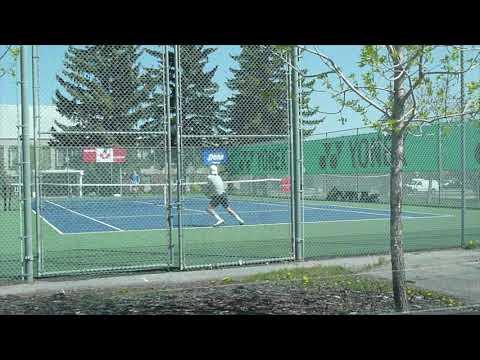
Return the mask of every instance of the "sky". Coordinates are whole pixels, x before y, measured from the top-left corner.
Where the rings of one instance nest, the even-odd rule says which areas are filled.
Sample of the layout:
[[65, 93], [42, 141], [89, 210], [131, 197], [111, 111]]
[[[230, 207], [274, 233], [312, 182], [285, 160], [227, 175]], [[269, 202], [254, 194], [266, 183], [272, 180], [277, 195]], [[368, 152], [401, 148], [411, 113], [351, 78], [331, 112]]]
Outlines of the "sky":
[[[39, 78], [40, 92], [40, 101], [42, 105], [51, 105], [53, 96], [57, 86], [56, 75], [63, 70], [63, 59], [67, 46], [55, 45], [41, 45], [39, 49], [39, 62], [40, 74]], [[240, 46], [210, 45], [218, 49], [210, 55], [209, 62], [210, 66], [218, 65], [218, 69], [213, 80], [219, 84], [218, 99], [227, 98], [229, 91], [225, 84], [226, 80], [232, 77], [232, 73], [228, 70], [236, 65], [230, 55], [237, 55], [240, 51]], [[361, 71], [357, 64], [359, 59], [361, 46], [349, 45], [331, 45], [325, 46], [319, 45], [318, 48], [324, 53], [332, 58], [346, 74], [357, 73]], [[347, 123], [342, 124], [338, 121], [339, 115], [327, 115], [323, 123], [317, 126], [315, 133], [321, 133], [364, 126], [356, 112], [346, 110], [343, 115], [347, 119]], [[16, 104], [15, 80], [9, 76], [5, 76], [0, 79], [0, 104]], [[338, 109], [338, 105], [326, 95], [314, 91], [311, 101], [311, 106], [320, 106], [321, 110], [327, 112], [334, 112]], [[324, 71], [315, 55], [307, 54], [303, 58], [301, 64], [310, 74]], [[0, 57], [6, 49], [6, 45], [0, 45]], [[5, 57], [0, 65], [5, 66], [8, 62]], [[375, 117], [379, 114], [374, 111], [370, 113], [371, 117]], [[30, 52], [27, 57], [30, 64], [31, 58]]]

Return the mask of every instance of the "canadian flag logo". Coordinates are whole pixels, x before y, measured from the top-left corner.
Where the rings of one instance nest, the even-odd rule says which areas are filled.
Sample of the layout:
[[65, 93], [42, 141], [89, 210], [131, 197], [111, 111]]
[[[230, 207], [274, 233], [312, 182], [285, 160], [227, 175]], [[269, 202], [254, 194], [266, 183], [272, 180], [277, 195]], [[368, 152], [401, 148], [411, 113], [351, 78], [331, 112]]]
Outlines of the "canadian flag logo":
[[87, 163], [93, 163], [98, 162], [103, 163], [107, 162], [108, 163], [121, 163], [125, 162], [126, 156], [126, 149], [120, 148], [84, 148], [83, 151], [83, 161]]
[[111, 148], [97, 148], [96, 151], [96, 162], [113, 162], [113, 149]]

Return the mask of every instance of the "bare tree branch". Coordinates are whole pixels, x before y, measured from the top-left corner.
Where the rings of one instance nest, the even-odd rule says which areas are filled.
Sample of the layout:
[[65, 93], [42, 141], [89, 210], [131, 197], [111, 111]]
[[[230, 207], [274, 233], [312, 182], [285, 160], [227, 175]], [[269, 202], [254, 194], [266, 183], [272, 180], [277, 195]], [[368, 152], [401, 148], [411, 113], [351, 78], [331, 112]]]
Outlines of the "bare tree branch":
[[302, 46], [298, 46], [298, 47], [318, 56], [325, 61], [322, 61], [331, 69], [336, 72], [338, 76], [342, 79], [345, 84], [349, 87], [361, 98], [382, 113], [389, 116], [389, 113], [380, 106], [370, 99], [356, 88], [344, 75], [342, 71], [338, 69], [338, 68], [333, 60], [327, 56], [317, 51], [312, 50]]
[[10, 49], [11, 47], [11, 45], [9, 45], [5, 51], [0, 57], [0, 61], [4, 58]]
[[479, 110], [459, 113], [446, 115], [439, 115], [423, 118], [416, 118], [411, 122], [418, 122], [429, 123], [442, 119], [450, 118], [454, 117], [458, 117], [464, 115], [480, 114], [480, 108]]

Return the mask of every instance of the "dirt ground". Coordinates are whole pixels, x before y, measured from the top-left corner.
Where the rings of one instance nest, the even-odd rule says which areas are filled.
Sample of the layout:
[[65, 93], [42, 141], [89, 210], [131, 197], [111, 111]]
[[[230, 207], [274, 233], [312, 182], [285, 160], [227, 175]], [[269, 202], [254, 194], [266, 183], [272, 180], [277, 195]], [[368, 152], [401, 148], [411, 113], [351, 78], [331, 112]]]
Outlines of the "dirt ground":
[[[185, 285], [180, 288], [171, 287], [167, 288], [151, 287], [135, 288], [103, 289], [61, 292], [55, 294], [11, 295], [0, 297], [0, 314], [57, 315], [63, 314], [76, 315], [153, 315], [172, 314], [225, 315], [243, 314], [248, 315], [259, 314], [293, 314], [297, 315], [308, 314], [323, 315], [386, 314], [393, 313], [394, 306], [392, 295], [382, 291], [360, 291], [341, 286], [322, 285], [317, 283], [307, 286], [300, 281], [279, 281], [277, 282], [239, 283], [223, 285], [209, 283]], [[442, 300], [415, 295], [410, 297], [410, 310], [415, 311], [446, 308], [446, 304]], [[480, 308], [468, 311], [480, 313]]]

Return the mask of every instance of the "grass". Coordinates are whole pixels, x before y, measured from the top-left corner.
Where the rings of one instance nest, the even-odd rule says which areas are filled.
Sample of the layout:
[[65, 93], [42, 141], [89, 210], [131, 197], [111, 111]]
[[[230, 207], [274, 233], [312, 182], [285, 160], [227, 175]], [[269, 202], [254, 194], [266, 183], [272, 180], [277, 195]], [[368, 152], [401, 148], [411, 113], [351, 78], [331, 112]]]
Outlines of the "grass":
[[[165, 266], [169, 261], [167, 231], [159, 230], [114, 232], [108, 233], [60, 235], [47, 224], [42, 221], [42, 230], [44, 245], [44, 272], [51, 273], [85, 272], [92, 269], [117, 271], [128, 266]], [[206, 266], [224, 263], [239, 264], [251, 261], [269, 261], [273, 259], [292, 257], [289, 224], [276, 224], [266, 226], [211, 228], [185, 229], [183, 233], [185, 262], [187, 266]], [[304, 224], [305, 250], [305, 258], [310, 259], [329, 257], [388, 254], [390, 249], [388, 232], [389, 220], [376, 220], [374, 221], [355, 221], [308, 223]], [[404, 242], [406, 251], [426, 250], [459, 247], [460, 243], [460, 210], [454, 209], [404, 206], [404, 211], [412, 211], [450, 216], [424, 219], [408, 219], [404, 221]], [[18, 211], [8, 212], [1, 211], [0, 216], [0, 226], [2, 246], [0, 250], [0, 277], [13, 277], [18, 275], [20, 271], [21, 248], [19, 238], [20, 221]], [[466, 210], [466, 237], [472, 239], [480, 238], [480, 210]], [[173, 237], [174, 241], [173, 268], [178, 264], [178, 252], [177, 235], [174, 230]], [[368, 204], [368, 208], [385, 209], [386, 205], [378, 204]], [[337, 205], [359, 207], [363, 205], [343, 203]], [[314, 203], [306, 201], [307, 206]]]
[[[376, 279], [363, 275], [357, 275], [355, 272], [339, 266], [315, 266], [317, 267], [306, 268], [284, 269], [266, 273], [252, 275], [238, 280], [239, 283], [272, 282], [290, 281], [306, 287], [327, 287], [338, 290], [345, 289], [367, 293], [381, 293], [392, 296], [392, 288], [391, 281], [382, 279]], [[460, 300], [440, 292], [409, 286], [407, 286], [407, 297], [411, 299], [417, 297], [422, 297], [426, 299], [438, 301], [439, 305], [444, 306], [459, 306], [464, 305]], [[228, 283], [236, 283], [231, 278]]]

